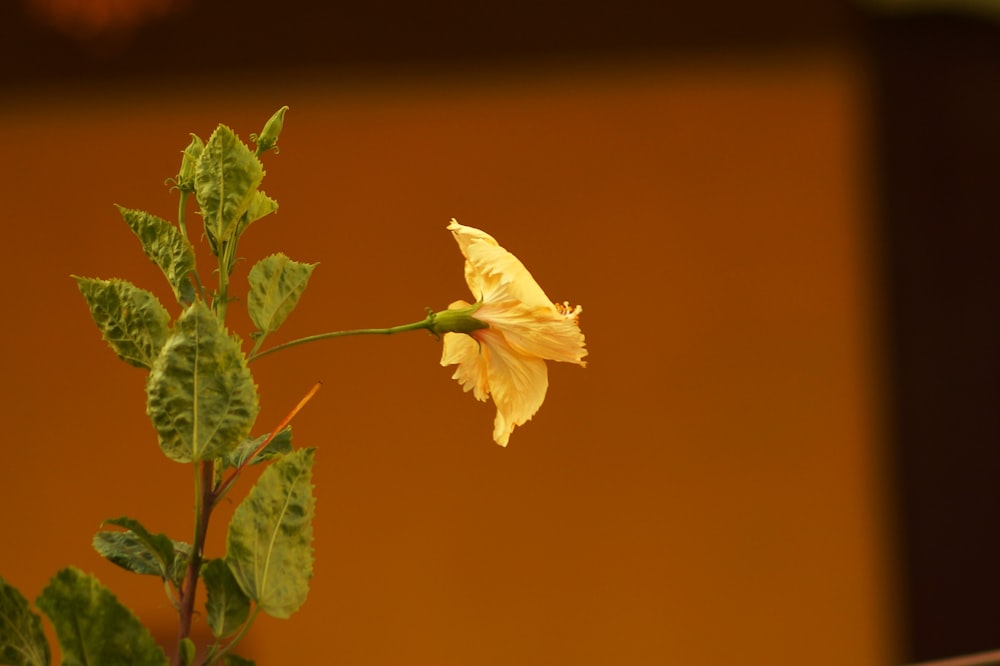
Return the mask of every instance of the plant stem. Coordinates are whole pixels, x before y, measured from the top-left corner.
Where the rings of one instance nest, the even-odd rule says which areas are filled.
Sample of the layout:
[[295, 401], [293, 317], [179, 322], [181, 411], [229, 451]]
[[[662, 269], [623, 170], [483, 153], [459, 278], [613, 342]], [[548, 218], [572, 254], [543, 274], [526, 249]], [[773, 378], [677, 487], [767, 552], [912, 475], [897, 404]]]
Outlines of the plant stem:
[[390, 335], [403, 332], [418, 330], [432, 330], [434, 316], [432, 312], [423, 320], [403, 325], [387, 328], [371, 328], [337, 331], [314, 335], [301, 338], [275, 346], [261, 352], [251, 353], [247, 360], [248, 363], [255, 360], [281, 350], [311, 342], [342, 337], [365, 335]]
[[255, 605], [252, 612], [238, 632], [225, 646], [217, 650], [213, 647], [203, 664], [204, 666], [208, 666], [215, 663], [233, 649], [243, 638], [249, 630], [253, 623], [260, 609], [259, 606]]
[[187, 234], [185, 222], [186, 206], [186, 202], [190, 193], [185, 190], [181, 190], [180, 192], [178, 208], [178, 226], [184, 240], [190, 242]]
[[223, 242], [218, 259], [217, 288], [217, 292], [213, 299], [212, 306], [220, 322], [224, 323], [227, 315], [228, 299], [229, 274], [230, 266], [229, 255], [231, 251], [229, 242]]
[[[215, 487], [215, 465], [213, 460], [201, 460], [195, 464], [195, 529], [191, 553], [182, 587], [178, 613], [177, 647], [170, 666], [183, 666], [182, 661], [181, 643], [190, 635], [204, 546], [211, 514], [216, 502]], [[217, 259], [219, 263], [217, 293], [213, 299], [212, 306], [220, 322], [224, 325], [227, 310], [229, 269], [230, 265], [228, 253], [230, 249], [225, 243]], [[184, 211], [183, 206], [179, 212], [179, 225], [185, 235], [183, 220]], [[182, 206], [185, 193], [181, 194]]]
[[322, 382], [317, 382], [311, 389], [271, 432], [268, 437], [237, 466], [227, 479], [219, 482], [212, 494], [213, 503], [217, 502], [222, 498], [246, 467], [269, 445], [276, 435], [284, 429], [294, 417], [316, 393], [321, 386]]
[[195, 468], [195, 531], [192, 549], [181, 591], [181, 595], [178, 611], [178, 623], [177, 648], [170, 666], [182, 666], [181, 642], [190, 635], [192, 621], [194, 614], [194, 607], [198, 581], [203, 555], [204, 544], [211, 513], [214, 507], [214, 461], [200, 461]]
[[[186, 205], [190, 192], [181, 189], [179, 199], [177, 221], [182, 238], [190, 244], [186, 228]], [[195, 287], [202, 300], [205, 301], [205, 292], [197, 270], [193, 270], [190, 274], [194, 281]]]

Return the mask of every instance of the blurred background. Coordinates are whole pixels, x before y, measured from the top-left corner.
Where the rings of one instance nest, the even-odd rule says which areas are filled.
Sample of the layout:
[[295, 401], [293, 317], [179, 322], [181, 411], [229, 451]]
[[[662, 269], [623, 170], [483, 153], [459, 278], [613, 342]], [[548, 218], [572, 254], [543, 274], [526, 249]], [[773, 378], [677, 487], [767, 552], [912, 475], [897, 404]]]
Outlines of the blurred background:
[[[89, 545], [102, 520], [126, 514], [177, 539], [191, 539], [191, 471], [162, 458], [144, 411], [144, 372], [119, 362], [101, 340], [69, 275], [130, 279], [170, 303], [170, 294], [112, 204], [176, 218], [177, 199], [163, 182], [176, 174], [190, 131], [205, 138], [222, 122], [246, 139], [281, 105], [290, 106], [278, 154], [266, 155], [263, 188], [282, 208], [252, 227], [240, 247], [245, 269], [274, 250], [320, 266], [279, 338], [411, 322], [466, 295], [461, 258], [445, 227], [451, 218], [486, 230], [522, 259], [554, 300], [583, 304], [589, 367], [551, 365], [547, 403], [501, 450], [490, 439], [494, 407], [474, 402], [438, 364], [440, 343], [421, 333], [395, 338], [348, 338], [290, 350], [253, 364], [263, 406], [255, 432], [267, 432], [320, 379], [324, 387], [294, 422], [296, 444], [317, 447], [315, 572], [308, 603], [288, 622], [261, 618], [239, 652], [261, 664], [726, 664], [864, 666], [908, 663], [1000, 648], [998, 504], [998, 214], [1000, 29], [991, 2], [662, 2], [341, 3], [181, 0], [19, 0], [0, 5], [0, 120], [4, 129], [0, 184], [8, 249], [0, 273], [9, 295], [3, 337], [5, 460], [0, 469], [0, 575], [33, 600], [56, 570], [71, 563], [98, 576], [169, 645], [176, 620], [157, 582], [132, 576], [101, 559]], [[230, 504], [217, 512], [208, 555], [220, 557]], [[250, 324], [235, 306], [231, 324], [246, 337]]]

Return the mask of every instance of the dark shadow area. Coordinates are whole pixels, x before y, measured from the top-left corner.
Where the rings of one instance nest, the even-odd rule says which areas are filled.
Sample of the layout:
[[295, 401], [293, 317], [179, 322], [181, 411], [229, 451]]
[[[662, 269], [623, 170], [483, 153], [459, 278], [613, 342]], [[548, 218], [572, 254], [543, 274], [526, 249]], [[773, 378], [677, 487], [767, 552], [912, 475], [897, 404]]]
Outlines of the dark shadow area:
[[880, 227], [887, 298], [890, 423], [899, 505], [904, 625], [909, 661], [924, 661], [1000, 648], [996, 601], [1000, 593], [1000, 309], [997, 304], [1000, 287], [1000, 105], [1000, 23], [981, 18], [925, 14], [871, 20], [867, 34], [871, 52]]
[[287, 67], [334, 68], [404, 65], [441, 68], [479, 62], [529, 62], [550, 57], [694, 54], [739, 50], [784, 50], [839, 42], [851, 34], [852, 16], [849, 6], [837, 0], [772, 0], [754, 3], [727, 3], [723, 11], [717, 3], [629, 0], [613, 3], [515, 0], [511, 2], [480, 4], [450, 0], [319, 3], [306, 0], [287, 0], [279, 3], [251, 0], [237, 4], [189, 0], [167, 15], [151, 18], [132, 30], [78, 38], [47, 24], [27, 9], [28, 0], [0, 3], [0, 88], [70, 81], [75, 83], [164, 76], [183, 77], [186, 73], [267, 72]]

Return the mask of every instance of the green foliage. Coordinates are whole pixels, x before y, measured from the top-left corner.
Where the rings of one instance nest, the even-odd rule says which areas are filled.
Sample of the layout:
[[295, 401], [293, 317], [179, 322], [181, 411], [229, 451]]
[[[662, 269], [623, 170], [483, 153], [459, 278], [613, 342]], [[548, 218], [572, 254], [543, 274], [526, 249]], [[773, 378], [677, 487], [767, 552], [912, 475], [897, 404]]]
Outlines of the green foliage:
[[50, 662], [50, 649], [43, 632], [40, 617], [31, 610], [27, 601], [19, 591], [8, 584], [0, 576], [0, 664], [15, 666], [48, 666]]
[[265, 470], [250, 493], [237, 508], [229, 526], [227, 541], [227, 562], [244, 593], [265, 612], [275, 617], [287, 618], [305, 602], [312, 573], [312, 520], [314, 512], [311, 477], [315, 449], [302, 449], [280, 458]]
[[193, 662], [196, 655], [196, 647], [194, 641], [189, 637], [182, 639], [179, 645], [179, 649], [183, 666], [190, 666]]
[[[114, 519], [109, 519], [104, 523], [125, 528], [125, 531], [113, 531], [103, 530], [96, 533], [93, 539], [93, 546], [98, 553], [120, 567], [138, 574], [158, 576], [179, 586], [181, 582], [178, 576], [177, 558], [186, 562], [190, 549], [175, 548], [175, 543], [164, 534], [151, 534], [136, 520], [124, 517]], [[183, 567], [179, 571], [183, 575]]]
[[238, 343], [226, 330], [215, 314], [199, 300], [181, 314], [150, 372], [147, 384], [147, 412], [159, 436], [160, 447], [169, 458], [180, 463], [216, 459], [235, 449], [249, 432], [258, 411], [258, 400], [256, 388]]
[[271, 434], [267, 434], [251, 439], [246, 439], [236, 448], [220, 459], [220, 466], [225, 467], [242, 467], [246, 465], [254, 465], [272, 459], [277, 456], [292, 452], [292, 440], [291, 427], [289, 426], [279, 431], [267, 445], [255, 455], [254, 453]]
[[261, 191], [255, 191], [245, 215], [245, 222], [243, 228], [253, 222], [277, 211], [278, 207], [278, 203], [273, 199], [269, 197]]
[[230, 128], [220, 125], [210, 137], [200, 154], [195, 170], [194, 181], [196, 198], [201, 210], [207, 237], [214, 254], [219, 255], [233, 242], [239, 224], [254, 198], [255, 193], [265, 173], [259, 158], [236, 135]]
[[37, 600], [37, 606], [51, 619], [63, 656], [63, 666], [161, 666], [167, 663], [166, 655], [139, 620], [117, 600], [115, 596], [93, 577], [69, 566], [60, 571], [49, 583]]
[[191, 544], [182, 541], [172, 540], [174, 552], [174, 559], [170, 571], [169, 578], [179, 589], [186, 574], [187, 567], [190, 561], [192, 549]]
[[169, 334], [170, 316], [154, 295], [123, 280], [103, 280], [75, 277], [79, 288], [87, 302], [93, 319], [100, 330], [104, 339], [120, 358], [131, 365], [149, 369], [158, 356]]
[[260, 335], [266, 335], [276, 331], [292, 312], [305, 289], [311, 274], [317, 264], [307, 264], [294, 261], [282, 253], [277, 253], [261, 260], [251, 268], [248, 277], [250, 288], [247, 303], [248, 312]]
[[[253, 666], [253, 662], [231, 653], [259, 610], [286, 618], [304, 603], [312, 570], [312, 449], [293, 451], [290, 427], [284, 426], [274, 435], [249, 436], [259, 410], [259, 398], [240, 339], [225, 326], [230, 280], [239, 239], [251, 223], [277, 211], [278, 203], [259, 189], [265, 172], [258, 156], [275, 148], [288, 107], [282, 107], [267, 121], [253, 152], [227, 127], [219, 124], [206, 143], [192, 133], [177, 176], [169, 182], [181, 194], [177, 225], [142, 210], [118, 207], [119, 213], [140, 242], [145, 255], [159, 267], [183, 309], [175, 321], [152, 293], [124, 280], [74, 277], [95, 324], [112, 350], [125, 362], [147, 370], [147, 411], [164, 454], [172, 460], [196, 465], [196, 518], [193, 545], [151, 532], [131, 517], [112, 518], [92, 539], [97, 552], [126, 571], [163, 578], [178, 611], [179, 635], [174, 664], [192, 665], [197, 659], [197, 648], [189, 635], [198, 580], [203, 580], [207, 594], [205, 619], [216, 639], [233, 637], [228, 645], [214, 644], [200, 666], [221, 662], [229, 666]], [[58, 572], [36, 602], [50, 619], [59, 640], [65, 665], [140, 666], [166, 664], [166, 656], [135, 616], [95, 579], [71, 567]], [[287, 319], [302, 295], [315, 264], [302, 264], [278, 253], [259, 261], [249, 273], [250, 292], [246, 300], [257, 346]], [[51, 658], [39, 618], [20, 593], [0, 578], [0, 661], [15, 666], [48, 666]], [[227, 556], [203, 561], [205, 535], [212, 509], [248, 465], [271, 461], [230, 524]], [[186, 198], [194, 193], [204, 222], [204, 237], [218, 261], [216, 289], [205, 292], [184, 220]]]
[[250, 601], [243, 592], [226, 562], [221, 559], [213, 559], [203, 565], [201, 574], [205, 583], [207, 595], [206, 606], [206, 618], [213, 635], [217, 638], [226, 637], [236, 632], [248, 618], [250, 610]]
[[[216, 640], [199, 666], [222, 663], [228, 666], [253, 666], [253, 662], [231, 652], [260, 610], [279, 618], [289, 617], [305, 601], [312, 570], [312, 448], [295, 452], [287, 416], [274, 435], [250, 436], [259, 408], [259, 396], [240, 340], [226, 325], [230, 280], [239, 240], [250, 224], [278, 210], [278, 203], [259, 189], [265, 172], [258, 156], [275, 148], [288, 107], [282, 107], [267, 121], [253, 152], [227, 126], [219, 125], [206, 142], [194, 134], [182, 153], [180, 172], [168, 183], [181, 194], [176, 224], [141, 210], [117, 207], [124, 221], [137, 237], [146, 256], [159, 267], [183, 309], [175, 320], [153, 294], [125, 280], [74, 277], [95, 324], [112, 350], [127, 363], [146, 370], [147, 411], [162, 451], [169, 459], [195, 466], [195, 531], [191, 544], [149, 531], [135, 519], [123, 517], [108, 520], [92, 539], [95, 550], [109, 561], [133, 573], [160, 577], [178, 613], [179, 633], [173, 664], [188, 666], [199, 662], [190, 630], [199, 580], [206, 590], [205, 619]], [[37, 600], [38, 607], [51, 620], [67, 666], [160, 666], [167, 658], [135, 616], [92, 576], [68, 567], [55, 576]], [[315, 265], [299, 263], [278, 252], [257, 262], [247, 275], [250, 288], [245, 301], [254, 326], [255, 354], [264, 338], [281, 326], [299, 302]], [[0, 579], [0, 662], [17, 666], [48, 666], [51, 657], [40, 620], [20, 593]], [[203, 559], [210, 513], [248, 465], [271, 463], [239, 506], [229, 527], [225, 558]], [[195, 252], [184, 221], [187, 198], [193, 194], [200, 208], [206, 242], [218, 261], [215, 290], [206, 290], [197, 269]]]
[[195, 268], [195, 260], [194, 249], [178, 228], [165, 220], [145, 212], [118, 207], [123, 218], [141, 242], [145, 253], [163, 272], [179, 301], [183, 304], [189, 304], [194, 300], [195, 292], [188, 276]]

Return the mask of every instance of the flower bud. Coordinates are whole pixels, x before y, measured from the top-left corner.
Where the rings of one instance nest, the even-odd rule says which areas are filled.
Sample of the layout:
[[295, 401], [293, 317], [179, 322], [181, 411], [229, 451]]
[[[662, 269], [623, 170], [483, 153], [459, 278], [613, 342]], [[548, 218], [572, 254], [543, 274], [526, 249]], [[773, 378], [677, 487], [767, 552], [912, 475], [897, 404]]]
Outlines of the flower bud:
[[175, 180], [175, 186], [182, 191], [194, 192], [194, 179], [196, 167], [201, 154], [204, 148], [204, 143], [197, 135], [191, 134], [192, 140], [182, 153], [182, 161], [180, 171]]
[[283, 124], [284, 114], [289, 108], [287, 105], [282, 107], [272, 115], [265, 125], [259, 136], [251, 134], [250, 138], [257, 143], [257, 154], [260, 155], [273, 148], [277, 151], [276, 146]]

